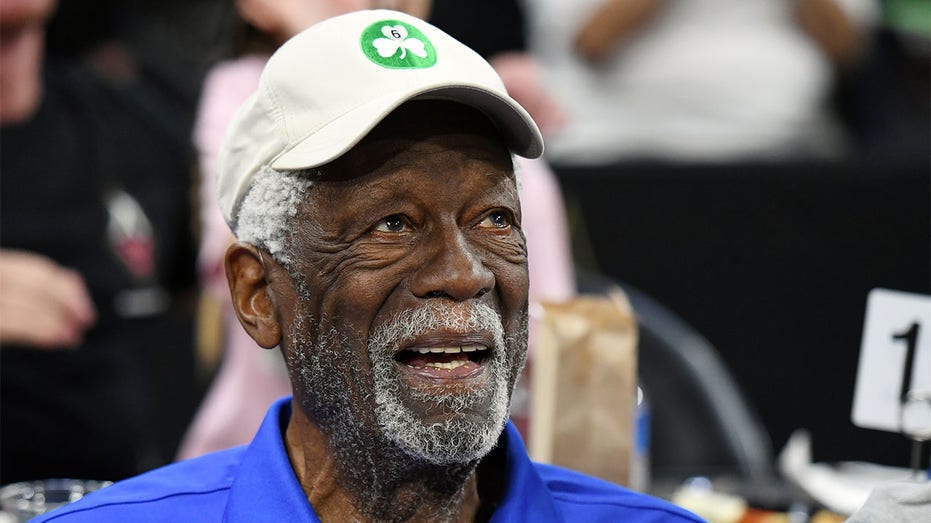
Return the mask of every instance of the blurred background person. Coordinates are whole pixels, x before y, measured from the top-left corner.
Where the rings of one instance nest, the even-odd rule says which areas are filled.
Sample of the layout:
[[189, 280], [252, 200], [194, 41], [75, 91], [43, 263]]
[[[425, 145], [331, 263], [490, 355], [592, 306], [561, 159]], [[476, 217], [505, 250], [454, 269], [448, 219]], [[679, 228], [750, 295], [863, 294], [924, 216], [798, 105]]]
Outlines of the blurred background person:
[[927, 168], [931, 152], [931, 71], [928, 64], [931, 59], [931, 3], [921, 0], [881, 0], [882, 19], [862, 66], [845, 72], [838, 90], [838, 108], [849, 128], [855, 149], [849, 154], [850, 160], [889, 164], [916, 163]]
[[833, 113], [830, 99], [837, 70], [855, 67], [862, 55], [878, 10], [873, 0], [584, 0], [577, 2], [558, 0], [526, 0], [529, 47], [541, 65], [544, 82], [567, 113], [565, 125], [548, 139], [549, 158], [558, 165], [605, 165], [624, 160], [658, 160], [684, 162], [726, 162], [796, 158], [836, 158], [845, 151], [845, 135]]
[[[215, 158], [226, 127], [236, 110], [257, 87], [260, 73], [269, 56], [282, 42], [319, 20], [354, 10], [383, 7], [401, 10], [422, 18], [428, 18], [431, 11], [430, 0], [404, 0], [392, 2], [366, 0], [288, 1], [258, 0], [236, 0], [232, 35], [232, 58], [216, 64], [207, 75], [197, 115], [194, 135], [202, 176], [200, 193], [202, 233], [198, 267], [203, 290], [215, 299], [221, 309], [222, 364], [185, 438], [178, 457], [182, 459], [249, 442], [273, 400], [289, 393], [290, 387], [282, 358], [278, 351], [263, 351], [241, 329], [230, 304], [223, 259], [226, 249], [233, 238], [218, 209], [214, 180]], [[575, 286], [565, 213], [557, 181], [544, 161], [519, 158], [524, 232], [528, 238], [531, 280], [531, 299], [560, 301], [575, 295]], [[502, 75], [509, 89], [535, 94], [536, 86], [525, 72], [530, 71], [521, 62]], [[526, 412], [526, 398], [522, 391], [514, 398], [519, 417]], [[547, 110], [545, 101], [529, 109], [535, 117]], [[525, 103], [527, 95], [514, 94], [520, 103]]]
[[192, 295], [194, 291], [189, 151], [182, 114], [133, 75], [131, 56], [112, 47], [96, 56], [96, 66], [87, 66], [84, 57], [50, 58], [46, 52], [46, 28], [57, 4], [52, 0], [4, 0], [0, 5], [0, 167], [0, 404], [0, 482], [66, 477], [84, 479], [117, 480], [168, 462], [180, 436], [179, 420], [188, 418], [194, 402]]

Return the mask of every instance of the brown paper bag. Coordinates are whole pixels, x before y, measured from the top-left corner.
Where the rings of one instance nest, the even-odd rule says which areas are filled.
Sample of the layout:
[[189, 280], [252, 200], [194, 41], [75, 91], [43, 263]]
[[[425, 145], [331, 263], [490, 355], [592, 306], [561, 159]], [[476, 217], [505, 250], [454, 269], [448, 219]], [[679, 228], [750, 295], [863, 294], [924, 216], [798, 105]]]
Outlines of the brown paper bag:
[[564, 303], [545, 303], [536, 309], [534, 315], [539, 327], [532, 363], [531, 386], [531, 414], [528, 446], [533, 460], [565, 467], [627, 486], [631, 486], [631, 463], [634, 440], [634, 420], [636, 400], [637, 336], [636, 323], [626, 296], [618, 289], [607, 296], [583, 296]]

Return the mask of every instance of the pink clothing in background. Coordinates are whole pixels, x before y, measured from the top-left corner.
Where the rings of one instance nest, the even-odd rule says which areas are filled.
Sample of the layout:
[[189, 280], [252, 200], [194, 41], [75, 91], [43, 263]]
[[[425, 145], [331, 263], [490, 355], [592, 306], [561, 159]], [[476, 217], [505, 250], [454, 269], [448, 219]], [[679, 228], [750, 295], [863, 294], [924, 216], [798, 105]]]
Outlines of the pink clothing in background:
[[194, 130], [194, 143], [198, 150], [201, 175], [200, 212], [202, 231], [198, 265], [202, 291], [221, 301], [224, 342], [222, 362], [218, 372], [179, 448], [178, 459], [186, 459], [217, 450], [243, 444], [251, 440], [270, 404], [291, 391], [284, 364], [278, 350], [269, 351], [258, 346], [242, 328], [232, 308], [224, 266], [225, 251], [234, 238], [223, 218], [217, 203], [215, 176], [216, 158], [227, 125], [240, 105], [256, 89], [261, 71], [267, 59], [265, 55], [251, 55], [216, 65], [206, 77]]

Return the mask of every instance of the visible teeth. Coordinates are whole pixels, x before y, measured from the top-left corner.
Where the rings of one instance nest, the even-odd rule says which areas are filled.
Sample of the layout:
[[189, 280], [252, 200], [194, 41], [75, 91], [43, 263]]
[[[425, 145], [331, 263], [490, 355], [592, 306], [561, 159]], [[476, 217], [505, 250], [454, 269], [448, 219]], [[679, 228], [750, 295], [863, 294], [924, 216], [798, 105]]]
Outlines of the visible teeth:
[[462, 352], [471, 352], [488, 350], [486, 346], [480, 345], [476, 345], [472, 346], [452, 347], [441, 347], [419, 348], [411, 349], [421, 354], [434, 353], [445, 353], [454, 354]]
[[435, 363], [431, 362], [426, 364], [426, 367], [429, 367], [441, 369], [452, 370], [466, 364], [465, 362], [461, 361], [455, 361], [451, 362], [447, 362], [443, 363], [441, 362]]

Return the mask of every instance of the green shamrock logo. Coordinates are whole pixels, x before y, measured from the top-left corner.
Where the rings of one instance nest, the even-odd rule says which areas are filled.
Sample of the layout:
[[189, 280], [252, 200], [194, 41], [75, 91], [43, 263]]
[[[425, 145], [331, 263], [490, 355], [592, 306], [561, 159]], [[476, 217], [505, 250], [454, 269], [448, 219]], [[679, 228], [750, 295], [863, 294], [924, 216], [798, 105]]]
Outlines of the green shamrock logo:
[[363, 53], [373, 62], [383, 67], [400, 69], [409, 68], [428, 68], [436, 63], [436, 52], [431, 42], [416, 28], [403, 22], [395, 20], [384, 20], [371, 25], [363, 31], [360, 41]]
[[404, 26], [398, 25], [393, 26], [383, 26], [381, 31], [387, 38], [378, 38], [372, 42], [379, 55], [385, 58], [391, 57], [396, 53], [398, 49], [401, 49], [400, 59], [405, 59], [407, 50], [424, 59], [427, 55], [424, 43], [416, 37], [408, 37], [408, 31]]

